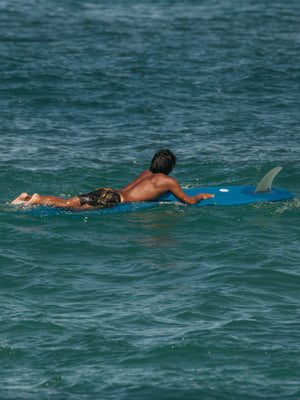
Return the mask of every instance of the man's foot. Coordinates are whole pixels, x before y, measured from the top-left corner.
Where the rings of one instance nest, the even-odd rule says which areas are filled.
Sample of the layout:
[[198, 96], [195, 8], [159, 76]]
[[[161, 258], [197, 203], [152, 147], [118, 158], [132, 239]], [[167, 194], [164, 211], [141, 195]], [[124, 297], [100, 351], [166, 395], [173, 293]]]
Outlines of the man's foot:
[[31, 198], [31, 196], [24, 192], [25, 193], [23, 193], [10, 203], [13, 204], [22, 204], [28, 202]]
[[41, 204], [41, 200], [40, 196], [36, 193], [32, 196], [31, 197], [27, 203], [29, 205], [34, 205]]

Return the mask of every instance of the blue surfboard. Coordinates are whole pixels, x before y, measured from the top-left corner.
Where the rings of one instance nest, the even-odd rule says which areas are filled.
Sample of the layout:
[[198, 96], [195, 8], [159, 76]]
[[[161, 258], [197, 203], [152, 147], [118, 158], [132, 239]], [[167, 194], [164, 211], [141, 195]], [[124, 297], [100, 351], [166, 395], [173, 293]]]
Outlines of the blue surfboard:
[[[182, 190], [189, 196], [194, 196], [200, 193], [205, 193], [214, 194], [213, 198], [202, 200], [195, 205], [196, 207], [210, 205], [227, 206], [249, 204], [259, 202], [272, 202], [290, 199], [294, 197], [291, 193], [285, 190], [272, 187], [272, 182], [277, 173], [283, 168], [277, 167], [267, 173], [260, 182], [258, 186], [233, 186], [211, 187], [202, 187]], [[105, 213], [131, 211], [147, 208], [154, 207], [162, 203], [180, 203], [176, 197], [170, 193], [166, 193], [158, 198], [156, 201], [152, 201], [137, 203], [129, 203], [119, 204], [111, 208], [106, 208], [89, 211], [89, 213]], [[81, 211], [77, 212], [51, 207], [40, 207], [26, 208], [25, 212], [32, 214], [37, 214], [41, 216], [46, 216], [57, 215], [63, 213], [85, 213], [88, 211]]]

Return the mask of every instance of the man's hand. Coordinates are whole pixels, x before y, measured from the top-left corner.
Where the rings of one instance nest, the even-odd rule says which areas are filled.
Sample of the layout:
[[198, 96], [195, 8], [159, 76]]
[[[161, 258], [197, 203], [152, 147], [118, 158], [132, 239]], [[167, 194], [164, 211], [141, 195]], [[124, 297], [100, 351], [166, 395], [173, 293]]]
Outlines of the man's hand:
[[208, 198], [212, 198], [215, 196], [212, 194], [204, 193], [200, 193], [195, 196], [195, 197], [198, 203], [201, 200], [210, 199]]

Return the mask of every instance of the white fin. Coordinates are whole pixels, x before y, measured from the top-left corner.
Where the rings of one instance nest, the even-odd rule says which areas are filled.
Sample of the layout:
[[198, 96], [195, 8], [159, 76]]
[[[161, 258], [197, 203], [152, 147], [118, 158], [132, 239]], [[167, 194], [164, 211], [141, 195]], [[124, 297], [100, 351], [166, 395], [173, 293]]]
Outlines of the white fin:
[[258, 185], [254, 193], [257, 193], [270, 192], [271, 190], [273, 180], [277, 174], [281, 171], [282, 167], [276, 167], [268, 172], [261, 180]]

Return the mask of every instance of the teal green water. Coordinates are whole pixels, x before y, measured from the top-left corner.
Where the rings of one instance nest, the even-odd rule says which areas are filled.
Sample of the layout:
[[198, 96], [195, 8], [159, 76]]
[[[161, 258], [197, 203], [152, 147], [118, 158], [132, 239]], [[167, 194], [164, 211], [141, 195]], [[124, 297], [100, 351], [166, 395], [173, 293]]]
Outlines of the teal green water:
[[[299, 31], [300, 13], [298, 2], [266, 1], [261, 5], [245, 0], [236, 5], [224, 0], [217, 2], [156, 0], [150, 4], [140, 1], [33, 1], [13, 3], [0, 1], [1, 108], [0, 181], [0, 302], [0, 399], [99, 399], [210, 399], [300, 399], [299, 355], [299, 270], [300, 150], [299, 119]], [[198, 207], [170, 204], [121, 212], [51, 212], [46, 208], [23, 210], [9, 204], [20, 192], [73, 196], [100, 186], [122, 187], [148, 166], [154, 152], [161, 148], [169, 148], [177, 155], [178, 163], [172, 174], [184, 188], [231, 185], [256, 185], [266, 172], [276, 166], [283, 166], [273, 185], [294, 193], [295, 199], [273, 203], [261, 203], [232, 207]]]

